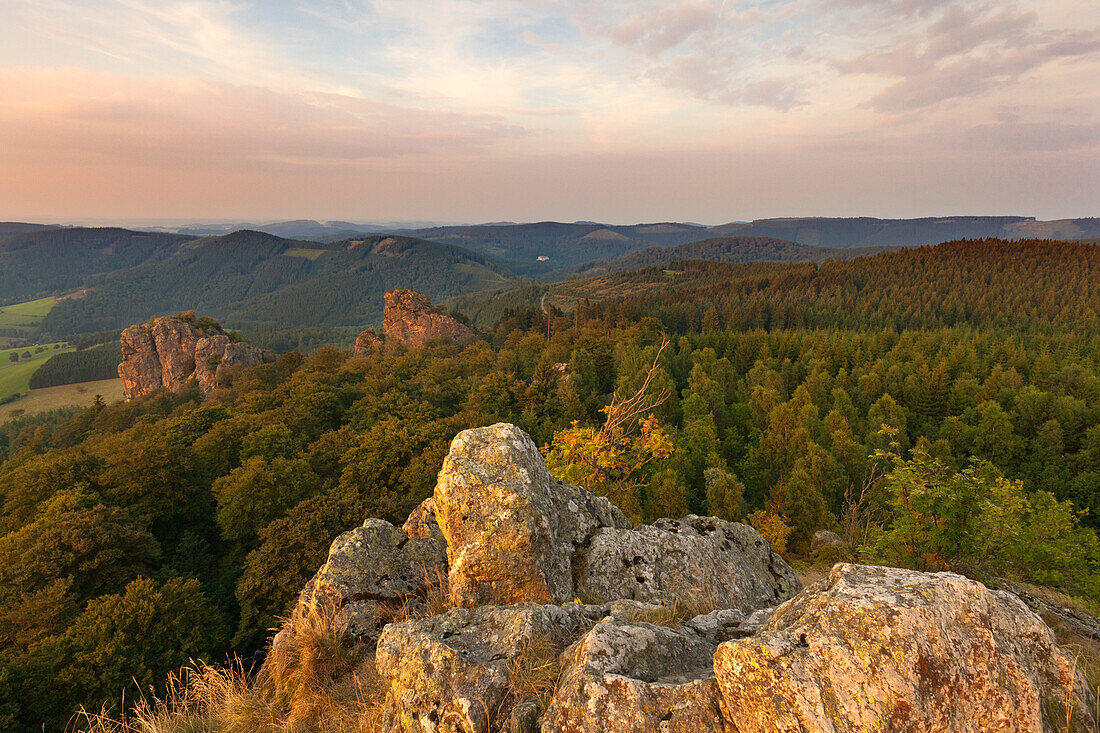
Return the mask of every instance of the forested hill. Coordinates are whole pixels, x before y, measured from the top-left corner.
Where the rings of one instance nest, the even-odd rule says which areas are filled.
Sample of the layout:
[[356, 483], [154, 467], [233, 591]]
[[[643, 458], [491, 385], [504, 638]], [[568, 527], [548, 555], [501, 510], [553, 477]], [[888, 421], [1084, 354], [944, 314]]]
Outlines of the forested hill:
[[[402, 233], [463, 247], [505, 261], [520, 274], [545, 274], [594, 259], [611, 258], [651, 246], [668, 247], [703, 239], [708, 236], [707, 229], [695, 224], [665, 223], [618, 226], [587, 222], [570, 223], [540, 222], [539, 223], [468, 226], [452, 226], [410, 230]], [[537, 261], [540, 256], [550, 258], [545, 261]]]
[[18, 234], [41, 231], [58, 228], [58, 225], [51, 225], [20, 222], [0, 222], [0, 237], [8, 236]]
[[717, 262], [821, 262], [832, 259], [847, 259], [874, 254], [889, 249], [884, 247], [852, 247], [848, 248], [814, 247], [768, 237], [720, 237], [669, 247], [651, 247], [608, 260], [594, 260], [570, 269], [571, 273], [587, 276], [645, 268], [689, 260], [703, 260]]
[[137, 232], [115, 228], [44, 228], [0, 237], [0, 305], [46, 296], [83, 285], [87, 276], [149, 263], [163, 262], [175, 252], [179, 246], [193, 238], [184, 235]]
[[382, 321], [382, 293], [397, 286], [418, 289], [434, 300], [507, 282], [509, 271], [487, 258], [456, 247], [411, 238], [377, 235], [328, 244], [285, 239], [259, 232], [241, 231], [225, 236], [201, 238], [186, 243], [166, 259], [90, 278], [87, 297], [58, 303], [42, 324], [43, 334], [67, 334], [116, 329], [158, 314], [195, 309], [229, 323], [250, 321], [284, 327], [315, 326], [345, 326], [359, 328]]
[[615, 321], [658, 315], [669, 327], [688, 328], [709, 316], [735, 328], [841, 327], [846, 328], [923, 328], [962, 325], [985, 328], [1040, 329], [1051, 323], [1091, 332], [1100, 327], [1100, 246], [1087, 243], [1040, 240], [1011, 241], [987, 239], [954, 241], [935, 246], [899, 250], [851, 260], [810, 263], [749, 263], [681, 262], [603, 276], [521, 288], [491, 296], [472, 295], [454, 299], [452, 305], [482, 324], [507, 312], [546, 303], [565, 311], [586, 307]]
[[957, 239], [994, 237], [1012, 239], [1041, 238], [1072, 240], [1090, 239], [1100, 236], [1100, 218], [1088, 218], [1042, 221], [1029, 217], [1010, 216], [1002, 217], [962, 216], [958, 217], [932, 217], [912, 219], [881, 219], [869, 217], [833, 218], [826, 217], [762, 219], [749, 222], [737, 222], [714, 227], [709, 230], [711, 236], [767, 236], [814, 246], [843, 247], [870, 246], [911, 246], [930, 245]]
[[[632, 283], [637, 293], [608, 301], [602, 308], [618, 317], [655, 314], [674, 323], [699, 321], [712, 309], [723, 315], [723, 320], [741, 327], [923, 328], [962, 325], [984, 328], [1042, 329], [1052, 324], [1094, 334], [1100, 327], [1100, 247], [1091, 244], [1047, 241], [962, 240], [929, 247], [902, 250], [849, 261], [833, 261], [820, 265], [774, 265], [762, 272], [749, 265], [685, 263], [683, 275], [669, 275], [657, 269], [621, 274], [622, 283]], [[637, 288], [647, 281], [653, 289]]]

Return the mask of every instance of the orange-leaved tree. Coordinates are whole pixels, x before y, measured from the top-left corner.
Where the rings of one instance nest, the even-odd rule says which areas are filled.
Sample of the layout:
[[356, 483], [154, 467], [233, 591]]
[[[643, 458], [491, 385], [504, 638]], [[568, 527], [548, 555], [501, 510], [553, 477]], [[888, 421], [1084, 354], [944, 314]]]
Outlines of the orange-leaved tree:
[[602, 427], [582, 426], [575, 420], [569, 428], [555, 432], [550, 445], [544, 447], [547, 464], [553, 474], [564, 480], [581, 485], [598, 494], [607, 496], [633, 518], [641, 516], [641, 492], [647, 484], [645, 467], [654, 461], [666, 458], [673, 452], [673, 442], [668, 433], [662, 429], [652, 411], [669, 398], [668, 389], [652, 390], [653, 380], [660, 370], [659, 360], [669, 341], [665, 338], [640, 387], [628, 397], [613, 396], [611, 403], [600, 410], [607, 416]]

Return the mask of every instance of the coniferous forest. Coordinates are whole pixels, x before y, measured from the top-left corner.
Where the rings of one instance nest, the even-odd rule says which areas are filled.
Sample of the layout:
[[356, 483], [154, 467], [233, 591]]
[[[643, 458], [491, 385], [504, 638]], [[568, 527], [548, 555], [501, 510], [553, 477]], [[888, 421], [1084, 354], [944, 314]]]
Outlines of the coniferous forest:
[[[456, 301], [481, 328], [483, 339], [464, 347], [444, 343], [413, 350], [392, 343], [364, 358], [302, 336], [304, 347], [247, 370], [203, 401], [195, 390], [21, 419], [0, 426], [0, 728], [63, 730], [77, 709], [123, 708], [149, 689], [163, 694], [166, 676], [193, 660], [261, 662], [265, 641], [325, 557], [333, 537], [373, 516], [400, 523], [431, 491], [450, 441], [459, 430], [506, 420], [532, 434], [555, 474], [610, 497], [634, 523], [695, 513], [748, 522], [795, 562], [812, 563], [810, 542], [820, 528], [837, 531], [852, 559], [1050, 586], [1092, 609], [1100, 603], [1100, 247], [1082, 242], [970, 240], [817, 265], [686, 262]], [[652, 406], [614, 447], [600, 441], [606, 405], [645, 388]]]

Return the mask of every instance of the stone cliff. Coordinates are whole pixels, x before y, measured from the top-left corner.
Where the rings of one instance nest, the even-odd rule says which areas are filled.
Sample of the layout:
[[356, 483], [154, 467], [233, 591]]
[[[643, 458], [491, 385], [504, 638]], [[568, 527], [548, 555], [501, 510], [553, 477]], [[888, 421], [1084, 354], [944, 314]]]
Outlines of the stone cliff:
[[[421, 293], [406, 288], [386, 292], [383, 327], [385, 337], [412, 347], [420, 347], [431, 341], [445, 341], [459, 343], [469, 343], [477, 338], [476, 334], [456, 318], [433, 307], [429, 299]], [[382, 343], [373, 329], [368, 328], [358, 335], [354, 349], [354, 356], [360, 356], [369, 353]]]
[[[1095, 731], [1096, 700], [1072, 657], [1058, 646], [1050, 629], [1014, 595], [956, 575], [838, 563], [826, 578], [804, 589], [787, 563], [749, 526], [695, 515], [634, 528], [607, 500], [551, 477], [529, 436], [510, 424], [463, 431], [453, 441], [434, 492], [400, 528], [375, 518], [334, 541], [328, 560], [302, 592], [295, 615], [323, 607], [343, 616], [359, 644], [369, 645], [386, 696], [381, 729], [395, 733], [613, 733], [919, 731]], [[524, 691], [532, 669], [551, 670], [550, 683], [539, 692]], [[287, 643], [292, 624], [275, 638], [274, 645]]]
[[263, 363], [263, 352], [251, 344], [232, 342], [217, 323], [197, 321], [192, 314], [154, 318], [145, 323], [133, 325], [123, 331], [120, 338], [123, 359], [118, 368], [127, 400], [144, 396], [162, 387], [172, 391], [179, 391], [191, 380], [195, 380], [203, 394], [207, 394], [224, 381], [230, 370]]

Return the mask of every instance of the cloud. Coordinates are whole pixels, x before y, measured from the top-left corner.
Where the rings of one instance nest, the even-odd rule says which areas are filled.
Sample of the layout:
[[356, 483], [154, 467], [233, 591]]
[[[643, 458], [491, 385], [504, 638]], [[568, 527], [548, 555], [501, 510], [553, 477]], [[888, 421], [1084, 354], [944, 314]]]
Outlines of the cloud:
[[150, 168], [196, 164], [255, 168], [266, 164], [326, 166], [383, 158], [462, 154], [487, 149], [503, 140], [525, 134], [523, 129], [496, 116], [402, 107], [387, 102], [321, 94], [289, 94], [252, 86], [243, 86], [185, 78], [145, 80], [73, 69], [29, 69], [0, 70], [0, 88], [5, 89], [5, 105], [0, 111], [0, 136], [11, 143], [22, 157], [98, 159]]
[[1023, 75], [1058, 59], [1090, 57], [1100, 51], [1100, 29], [1041, 29], [1036, 12], [1010, 7], [948, 4], [933, 18], [931, 9], [922, 5], [922, 11], [931, 21], [904, 35], [889, 38], [874, 48], [856, 55], [831, 59], [831, 65], [842, 74], [874, 74], [894, 79], [871, 96], [867, 103], [874, 110], [885, 113], [909, 112], [929, 107], [948, 100], [973, 97], [995, 88], [1016, 83]]

